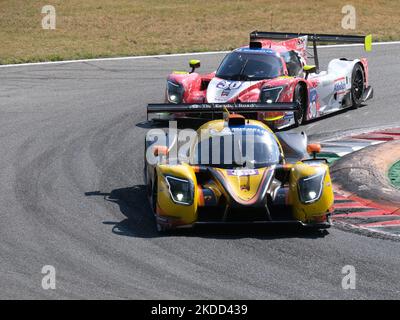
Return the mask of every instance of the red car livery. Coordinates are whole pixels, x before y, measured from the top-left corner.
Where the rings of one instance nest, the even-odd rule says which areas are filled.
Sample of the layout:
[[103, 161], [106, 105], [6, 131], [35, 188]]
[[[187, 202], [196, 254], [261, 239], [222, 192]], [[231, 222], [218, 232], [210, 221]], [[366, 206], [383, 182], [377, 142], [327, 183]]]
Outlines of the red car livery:
[[[194, 71], [201, 65], [199, 60], [191, 60], [192, 72], [174, 72], [167, 78], [166, 102], [172, 104], [197, 104], [206, 103], [211, 104], [259, 102], [263, 103], [282, 102], [296, 102], [300, 107], [298, 112], [259, 112], [247, 113], [246, 117], [263, 121], [277, 129], [292, 125], [300, 125], [309, 120], [349, 107], [358, 107], [367, 100], [373, 97], [373, 91], [368, 81], [368, 63], [366, 58], [351, 60], [343, 58], [330, 60], [326, 71], [320, 71], [316, 43], [321, 42], [350, 43], [364, 43], [367, 51], [371, 50], [371, 36], [328, 35], [312, 34], [297, 34], [255, 31], [250, 34], [250, 45], [239, 48], [227, 54], [216, 71], [209, 74], [200, 74]], [[159, 118], [208, 117], [203, 113], [198, 115], [176, 112], [159, 114]], [[311, 56], [314, 60], [314, 65], [307, 65], [307, 59], [311, 57], [306, 46], [310, 40], [313, 44], [313, 51]]]

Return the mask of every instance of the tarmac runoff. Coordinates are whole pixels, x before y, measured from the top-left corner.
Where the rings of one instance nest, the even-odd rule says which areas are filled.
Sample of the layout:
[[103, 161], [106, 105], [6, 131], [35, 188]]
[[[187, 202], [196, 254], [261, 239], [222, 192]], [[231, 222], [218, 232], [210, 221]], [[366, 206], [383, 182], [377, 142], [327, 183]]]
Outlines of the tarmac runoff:
[[388, 174], [391, 168], [400, 158], [400, 128], [394, 128], [355, 135], [336, 140], [331, 140], [321, 143], [322, 148], [321, 155], [328, 158], [331, 164], [331, 172], [335, 193], [335, 209], [333, 217], [334, 222], [341, 224], [347, 224], [353, 228], [365, 229], [377, 233], [400, 237], [400, 190], [391, 184]]

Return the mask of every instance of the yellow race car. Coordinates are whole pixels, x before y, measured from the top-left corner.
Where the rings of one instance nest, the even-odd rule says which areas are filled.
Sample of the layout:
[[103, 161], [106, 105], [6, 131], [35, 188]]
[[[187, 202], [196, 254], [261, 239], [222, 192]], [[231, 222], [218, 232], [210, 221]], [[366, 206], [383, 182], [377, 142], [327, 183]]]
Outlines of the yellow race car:
[[[203, 224], [274, 223], [294, 223], [318, 229], [330, 228], [330, 219], [334, 198], [327, 160], [317, 158], [316, 154], [321, 150], [319, 144], [307, 144], [307, 136], [303, 133], [274, 132], [265, 124], [259, 121], [247, 119], [243, 116], [246, 112], [263, 111], [296, 111], [298, 106], [292, 103], [240, 103], [235, 105], [225, 104], [176, 105], [164, 104], [150, 104], [147, 108], [147, 113], [173, 112], [175, 108], [189, 112], [225, 113], [222, 119], [208, 121], [197, 130], [171, 130], [151, 129], [146, 136], [144, 178], [151, 207], [155, 216], [158, 232]], [[229, 113], [233, 110], [238, 113]]]

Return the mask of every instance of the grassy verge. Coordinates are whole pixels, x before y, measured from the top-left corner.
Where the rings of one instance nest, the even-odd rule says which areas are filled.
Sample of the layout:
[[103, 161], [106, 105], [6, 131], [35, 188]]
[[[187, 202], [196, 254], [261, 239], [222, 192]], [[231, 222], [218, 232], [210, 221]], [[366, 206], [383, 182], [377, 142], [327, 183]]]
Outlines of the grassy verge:
[[[192, 0], [84, 0], [0, 0], [0, 64], [118, 56], [217, 50], [228, 50], [247, 43], [249, 31], [256, 30], [329, 33], [350, 33], [341, 27], [341, 22], [344, 15], [341, 11], [344, 5], [350, 4], [348, 1], [329, 0], [321, 1], [301, 0], [272, 1], [264, 0], [209, 0], [201, 2]], [[356, 29], [349, 32], [360, 34], [372, 33], [375, 40], [399, 40], [400, 26], [398, 19], [400, 12], [400, 1], [382, 0], [352, 0], [351, 3], [356, 9], [357, 19]], [[41, 11], [43, 6], [50, 4], [56, 8], [56, 30], [42, 30], [41, 25], [42, 16]]]

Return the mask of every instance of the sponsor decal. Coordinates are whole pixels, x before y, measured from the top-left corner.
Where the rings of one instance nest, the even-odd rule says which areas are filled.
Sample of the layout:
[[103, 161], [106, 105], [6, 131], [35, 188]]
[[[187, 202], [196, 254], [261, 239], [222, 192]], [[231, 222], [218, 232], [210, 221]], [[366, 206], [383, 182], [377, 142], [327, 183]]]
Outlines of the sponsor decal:
[[306, 45], [305, 45], [307, 38], [308, 37], [301, 37], [297, 39], [296, 48], [299, 50], [304, 49]]
[[311, 88], [309, 92], [309, 102], [310, 100], [309, 107], [309, 119], [315, 118], [318, 116], [317, 99], [317, 91], [315, 88]]
[[236, 127], [228, 128], [227, 127], [228, 131], [235, 132], [243, 132], [245, 131], [246, 133], [262, 135], [268, 132], [268, 131], [255, 125], [254, 126], [250, 125], [246, 125], [245, 127]]
[[231, 93], [233, 90], [237, 90], [238, 89], [242, 86], [242, 82], [238, 81], [230, 82], [231, 81], [221, 80], [215, 87], [222, 90], [220, 96], [223, 97], [228, 97]]
[[191, 110], [192, 109], [196, 109], [204, 107], [204, 108], [208, 107], [208, 105], [204, 105], [204, 106], [200, 104], [194, 104], [190, 105]]
[[231, 176], [247, 176], [258, 175], [259, 173], [260, 172], [256, 169], [239, 169], [237, 170], [227, 170], [227, 174]]
[[344, 77], [343, 78], [337, 79], [335, 81], [334, 86], [334, 90], [335, 92], [344, 91], [346, 88], [346, 81]]
[[245, 48], [240, 48], [234, 51], [241, 52], [254, 52], [256, 50], [259, 52], [261, 52], [267, 54], [276, 54], [276, 52], [274, 50], [270, 49], [262, 48], [260, 49], [251, 49], [247, 47]]
[[202, 104], [193, 104], [187, 105], [187, 108], [192, 109], [201, 109], [205, 110], [210, 109], [210, 110], [219, 111], [219, 110], [224, 111], [226, 107], [231, 108], [244, 108], [242, 109], [249, 108], [254, 108], [258, 107], [261, 103], [206, 103]]
[[216, 136], [222, 136], [236, 134], [240, 134], [244, 133], [247, 135], [263, 135], [268, 133], [268, 131], [262, 128], [255, 126], [245, 125], [247, 126], [235, 127], [226, 127], [221, 130], [212, 129], [209, 131], [211, 135]]
[[288, 112], [290, 113], [286, 113], [283, 118], [285, 120], [289, 120], [294, 118], [294, 113], [292, 112]]

